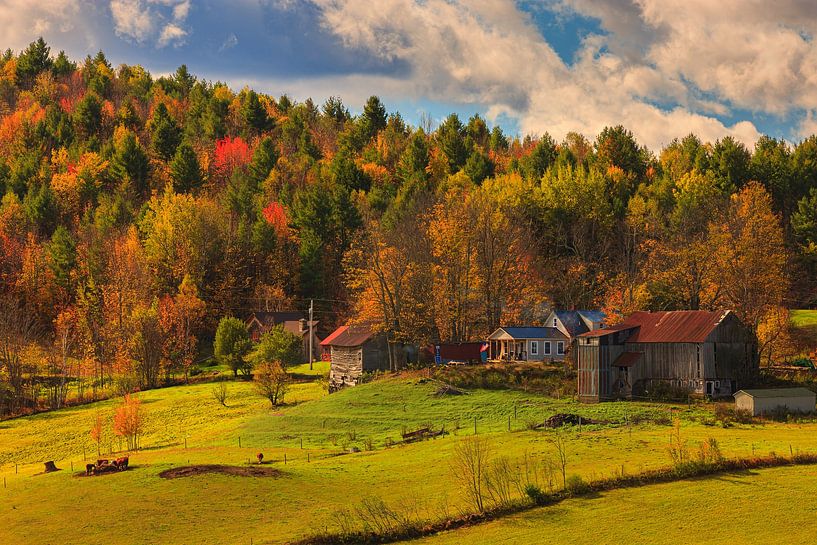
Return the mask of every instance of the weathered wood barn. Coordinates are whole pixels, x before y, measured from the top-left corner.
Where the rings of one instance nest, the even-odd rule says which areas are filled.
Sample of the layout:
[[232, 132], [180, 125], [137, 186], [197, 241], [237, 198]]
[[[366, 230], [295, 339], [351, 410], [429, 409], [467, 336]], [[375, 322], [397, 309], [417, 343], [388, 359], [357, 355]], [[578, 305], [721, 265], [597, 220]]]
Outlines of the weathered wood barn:
[[[344, 387], [357, 385], [364, 372], [390, 369], [389, 361], [388, 346], [385, 335], [381, 333], [377, 333], [367, 326], [363, 325], [349, 325], [340, 327], [328, 337], [324, 342], [330, 351], [330, 365], [329, 388], [331, 392]], [[398, 350], [398, 356], [402, 360], [397, 362], [397, 367], [403, 367], [405, 363], [405, 352]]]
[[700, 311], [669, 311], [665, 312], [636, 312], [617, 325], [585, 333], [577, 337], [575, 345], [578, 376], [578, 392], [580, 400], [588, 402], [643, 396], [661, 386], [669, 386], [695, 394], [717, 397], [728, 396], [737, 390], [739, 381], [757, 370], [756, 348], [751, 333], [731, 311], [718, 312]]

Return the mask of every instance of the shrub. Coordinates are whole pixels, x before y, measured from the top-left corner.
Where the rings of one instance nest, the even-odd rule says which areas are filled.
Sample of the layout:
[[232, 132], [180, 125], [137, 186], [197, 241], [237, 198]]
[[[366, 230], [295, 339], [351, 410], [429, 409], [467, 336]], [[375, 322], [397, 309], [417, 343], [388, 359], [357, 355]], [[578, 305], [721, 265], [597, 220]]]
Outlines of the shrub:
[[571, 495], [580, 495], [585, 493], [589, 491], [590, 487], [582, 478], [580, 475], [573, 474], [569, 476], [568, 475], [565, 486], [565, 490]]
[[546, 504], [548, 499], [548, 495], [543, 491], [535, 484], [530, 483], [525, 486], [524, 493], [534, 504], [538, 505], [542, 505]]

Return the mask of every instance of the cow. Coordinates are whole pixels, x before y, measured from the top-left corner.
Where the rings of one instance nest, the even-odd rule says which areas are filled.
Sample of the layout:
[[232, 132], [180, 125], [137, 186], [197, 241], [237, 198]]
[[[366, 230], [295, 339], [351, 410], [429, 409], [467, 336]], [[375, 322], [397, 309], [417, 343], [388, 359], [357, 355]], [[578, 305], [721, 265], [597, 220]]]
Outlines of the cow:
[[108, 465], [109, 464], [109, 460], [105, 459], [98, 459], [96, 462], [96, 464], [97, 468]]
[[259, 464], [263, 464], [262, 463], [264, 457], [263, 453], [258, 453], [257, 455], [257, 459]]
[[113, 463], [113, 464], [118, 470], [123, 471], [127, 469], [128, 467], [129, 462], [129, 458], [127, 457], [120, 457], [122, 458], [117, 458]]
[[89, 476], [93, 475], [95, 471], [95, 464], [86, 464], [86, 475]]

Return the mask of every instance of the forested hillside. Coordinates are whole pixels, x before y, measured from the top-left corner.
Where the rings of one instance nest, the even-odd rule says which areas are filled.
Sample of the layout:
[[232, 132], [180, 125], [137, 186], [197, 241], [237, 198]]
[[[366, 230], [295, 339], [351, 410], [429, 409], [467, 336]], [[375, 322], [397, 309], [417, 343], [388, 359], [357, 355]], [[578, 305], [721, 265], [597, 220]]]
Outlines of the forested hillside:
[[769, 350], [790, 306], [812, 304], [817, 240], [817, 136], [795, 145], [765, 136], [751, 149], [728, 137], [709, 143], [690, 135], [659, 150], [644, 149], [624, 126], [606, 128], [593, 138], [570, 133], [560, 143], [548, 135], [513, 137], [477, 116], [462, 121], [455, 115], [414, 128], [373, 95], [359, 115], [352, 115], [340, 99], [298, 102], [198, 79], [182, 65], [173, 76], [153, 77], [140, 66], [116, 65], [101, 52], [78, 63], [56, 54], [40, 39], [18, 55], [8, 50], [0, 59], [0, 235], [0, 413], [17, 412], [44, 397], [59, 406], [65, 376], [85, 376], [93, 385], [128, 376], [139, 386], [153, 387], [170, 375], [184, 375], [197, 360], [202, 339], [211, 339], [218, 320], [227, 314], [242, 317], [255, 310], [303, 309], [314, 298], [317, 318], [327, 327], [349, 320], [372, 320], [398, 341], [478, 339], [500, 323], [537, 323], [549, 307], [600, 307], [615, 317], [637, 309], [733, 309], [759, 333], [762, 349]]

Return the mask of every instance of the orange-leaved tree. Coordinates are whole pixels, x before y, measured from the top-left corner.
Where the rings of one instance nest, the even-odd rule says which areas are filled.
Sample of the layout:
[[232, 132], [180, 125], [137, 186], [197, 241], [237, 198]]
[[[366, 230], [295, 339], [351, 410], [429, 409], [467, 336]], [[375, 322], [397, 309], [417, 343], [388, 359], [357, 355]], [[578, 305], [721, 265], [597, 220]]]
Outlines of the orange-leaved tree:
[[139, 399], [128, 394], [124, 396], [123, 403], [116, 410], [114, 417], [113, 430], [116, 435], [125, 438], [127, 442], [128, 450], [135, 450], [139, 448], [139, 440], [144, 428], [143, 413]]
[[104, 431], [103, 424], [103, 419], [101, 414], [97, 413], [94, 421], [91, 428], [90, 432], [90, 436], [92, 440], [96, 443], [97, 449], [97, 455], [101, 457], [101, 444], [103, 436]]

